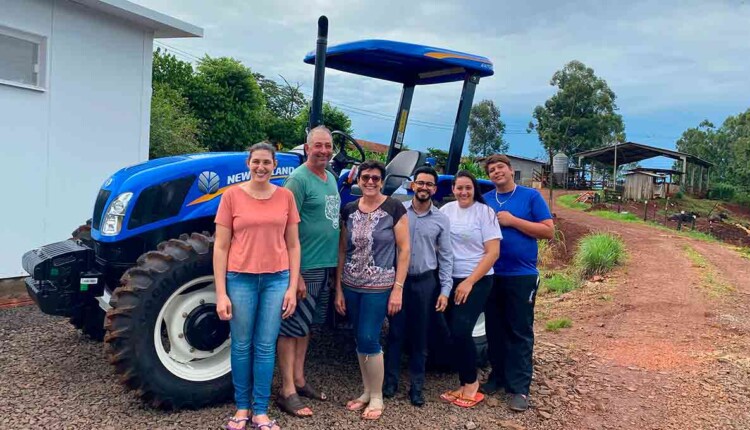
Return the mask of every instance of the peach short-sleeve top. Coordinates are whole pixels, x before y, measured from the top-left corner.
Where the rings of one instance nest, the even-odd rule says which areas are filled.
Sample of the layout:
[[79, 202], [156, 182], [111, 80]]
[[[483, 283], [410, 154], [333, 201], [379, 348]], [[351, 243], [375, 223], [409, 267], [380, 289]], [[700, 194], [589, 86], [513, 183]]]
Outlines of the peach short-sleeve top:
[[289, 260], [285, 238], [287, 225], [299, 223], [300, 219], [293, 194], [285, 188], [276, 187], [269, 199], [256, 199], [239, 186], [232, 186], [222, 196], [214, 223], [230, 228], [232, 232], [232, 236], [229, 250], [227, 271], [258, 274], [263, 273], [273, 273], [289, 269]]

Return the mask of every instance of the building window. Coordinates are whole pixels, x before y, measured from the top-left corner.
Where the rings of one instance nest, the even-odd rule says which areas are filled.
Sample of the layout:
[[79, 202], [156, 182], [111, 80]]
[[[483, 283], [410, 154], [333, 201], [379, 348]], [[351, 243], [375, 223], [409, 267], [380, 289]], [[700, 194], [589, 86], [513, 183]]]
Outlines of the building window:
[[45, 78], [46, 38], [0, 26], [0, 84], [5, 84], [35, 89], [44, 89], [46, 85]]

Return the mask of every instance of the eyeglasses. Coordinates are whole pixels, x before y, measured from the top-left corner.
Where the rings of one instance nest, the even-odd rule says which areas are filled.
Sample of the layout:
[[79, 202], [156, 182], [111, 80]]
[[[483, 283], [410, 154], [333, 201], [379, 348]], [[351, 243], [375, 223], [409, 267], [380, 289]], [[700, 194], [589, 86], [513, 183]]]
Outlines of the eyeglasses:
[[414, 184], [415, 184], [419, 187], [426, 187], [431, 188], [436, 186], [436, 184], [432, 182], [419, 181], [415, 181]]
[[360, 176], [360, 179], [365, 183], [371, 181], [374, 183], [379, 183], [381, 180], [381, 176], [376, 175], [372, 175], [364, 174]]

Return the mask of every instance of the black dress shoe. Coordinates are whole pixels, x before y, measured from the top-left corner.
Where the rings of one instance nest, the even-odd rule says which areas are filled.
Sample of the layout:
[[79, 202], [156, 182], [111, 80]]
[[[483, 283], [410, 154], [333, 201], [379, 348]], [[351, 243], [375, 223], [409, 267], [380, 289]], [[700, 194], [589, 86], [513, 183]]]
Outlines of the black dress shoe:
[[409, 396], [411, 404], [418, 407], [422, 407], [425, 403], [425, 400], [422, 391], [423, 390], [411, 388], [409, 392]]
[[397, 391], [397, 384], [385, 383], [383, 386], [382, 391], [383, 397], [387, 398], [391, 398], [394, 397]]

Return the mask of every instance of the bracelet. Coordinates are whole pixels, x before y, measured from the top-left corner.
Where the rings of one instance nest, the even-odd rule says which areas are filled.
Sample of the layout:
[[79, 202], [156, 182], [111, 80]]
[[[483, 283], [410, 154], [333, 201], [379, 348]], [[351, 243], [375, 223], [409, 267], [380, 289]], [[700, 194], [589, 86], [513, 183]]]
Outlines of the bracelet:
[[398, 281], [394, 282], [394, 287], [397, 287], [402, 289], [403, 287], [403, 283], [397, 282]]

